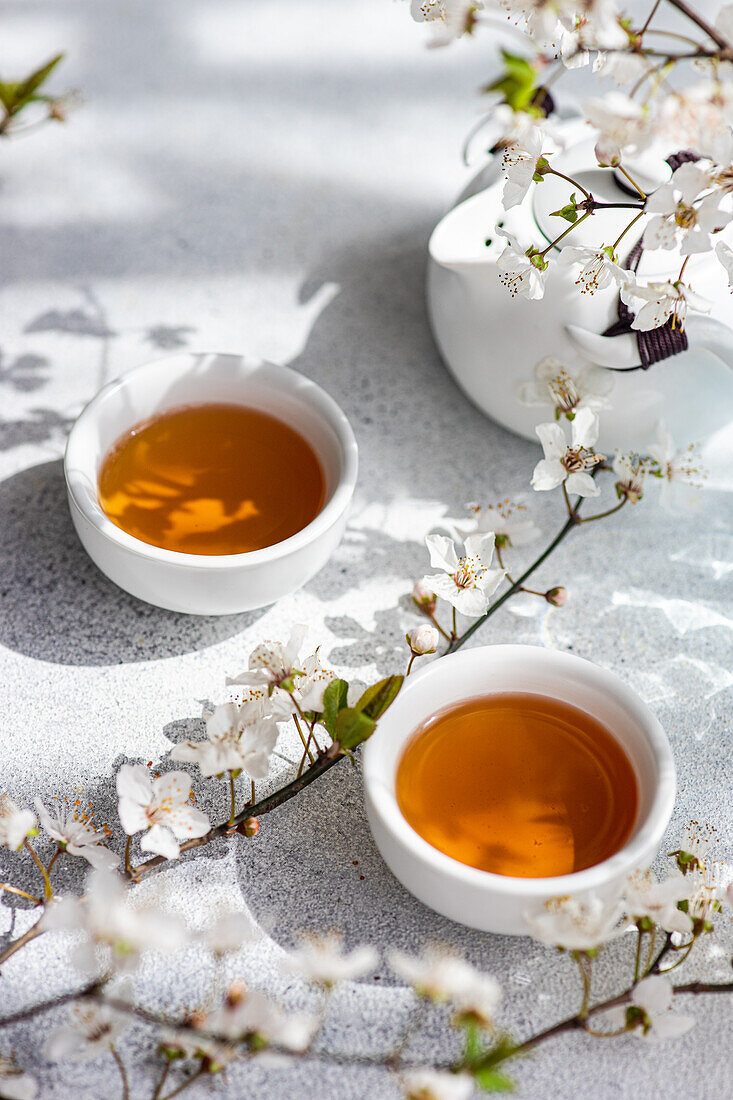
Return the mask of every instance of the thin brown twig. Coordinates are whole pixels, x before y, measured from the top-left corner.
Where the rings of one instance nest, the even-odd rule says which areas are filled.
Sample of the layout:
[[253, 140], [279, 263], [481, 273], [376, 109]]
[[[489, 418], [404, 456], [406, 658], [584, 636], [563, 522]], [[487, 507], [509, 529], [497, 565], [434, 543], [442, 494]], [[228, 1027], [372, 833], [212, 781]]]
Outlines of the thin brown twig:
[[110, 1048], [110, 1052], [119, 1070], [122, 1082], [122, 1100], [129, 1100], [130, 1095], [128, 1079], [126, 1069], [123, 1061], [115, 1046], [111, 1043]]

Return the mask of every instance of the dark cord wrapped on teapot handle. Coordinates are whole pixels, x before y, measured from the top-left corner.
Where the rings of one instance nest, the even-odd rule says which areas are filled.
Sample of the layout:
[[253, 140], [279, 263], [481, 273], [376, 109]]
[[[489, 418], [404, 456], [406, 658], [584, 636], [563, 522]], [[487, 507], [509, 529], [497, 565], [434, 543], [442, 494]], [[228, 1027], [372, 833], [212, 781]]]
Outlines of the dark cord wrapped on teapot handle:
[[[688, 349], [688, 339], [685, 331], [670, 318], [660, 327], [646, 331], [634, 330], [631, 325], [636, 315], [625, 305], [619, 294], [617, 305], [618, 320], [609, 326], [601, 335], [609, 337], [633, 333], [636, 338], [640, 361], [638, 367], [609, 369], [622, 369], [626, 372], [636, 370], [647, 370], [652, 364], [678, 354]], [[643, 251], [643, 233], [628, 255], [624, 264], [624, 268], [635, 273], [638, 269]], [[700, 159], [697, 154], [686, 150], [670, 155], [667, 160], [673, 172], [683, 163], [693, 163]], [[629, 187], [618, 180], [619, 185], [630, 193], [635, 194]]]

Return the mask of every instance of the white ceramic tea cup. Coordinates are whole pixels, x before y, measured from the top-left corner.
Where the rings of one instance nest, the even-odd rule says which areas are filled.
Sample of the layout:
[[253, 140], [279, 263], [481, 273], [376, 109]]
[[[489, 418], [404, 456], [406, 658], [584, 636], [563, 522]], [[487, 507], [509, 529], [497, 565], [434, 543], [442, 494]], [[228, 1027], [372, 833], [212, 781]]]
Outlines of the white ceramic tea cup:
[[[563, 895], [609, 897], [635, 868], [647, 868], [657, 852], [672, 812], [676, 787], [674, 760], [665, 732], [641, 699], [615, 675], [574, 655], [533, 646], [495, 645], [452, 654], [434, 661], [409, 679], [365, 746], [363, 765], [366, 810], [376, 845], [393, 873], [419, 900], [450, 919], [483, 931], [507, 934], [526, 934], [526, 916], [538, 914], [550, 898]], [[548, 696], [576, 706], [598, 720], [614, 735], [632, 764], [638, 785], [639, 801], [636, 820], [629, 839], [620, 850], [603, 862], [578, 872], [551, 878], [522, 878], [498, 875], [462, 864], [430, 845], [409, 825], [399, 809], [396, 794], [396, 774], [404, 749], [418, 727], [438, 711], [473, 697], [500, 692], [524, 692]]]
[[[81, 541], [93, 561], [112, 581], [138, 598], [168, 610], [205, 615], [221, 615], [264, 607], [306, 583], [326, 563], [341, 539], [358, 474], [357, 444], [348, 420], [334, 400], [316, 384], [288, 367], [232, 354], [182, 353], [143, 365], [104, 387], [84, 409], [69, 434], [64, 465], [71, 518]], [[246, 553], [225, 555], [196, 555], [151, 546], [122, 530], [108, 518], [98, 502], [98, 472], [107, 451], [120, 436], [142, 420], [174, 408], [205, 402], [239, 404], [265, 411], [290, 424], [308, 440], [321, 461], [326, 483], [326, 502], [312, 522], [292, 536], [269, 547]]]

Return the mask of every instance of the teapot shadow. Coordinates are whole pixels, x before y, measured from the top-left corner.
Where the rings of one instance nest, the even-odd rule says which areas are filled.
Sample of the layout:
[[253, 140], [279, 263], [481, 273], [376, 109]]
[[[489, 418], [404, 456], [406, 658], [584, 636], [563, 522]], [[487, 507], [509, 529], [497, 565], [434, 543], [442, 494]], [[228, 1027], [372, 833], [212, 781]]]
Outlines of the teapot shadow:
[[153, 660], [196, 651], [218, 643], [241, 632], [262, 614], [262, 610], [227, 616], [194, 616], [172, 613], [142, 602], [113, 585], [90, 561], [79, 542], [68, 511], [62, 463], [59, 459], [28, 468], [0, 482], [0, 515], [4, 516], [0, 536], [0, 644], [34, 658], [58, 664], [92, 666]]

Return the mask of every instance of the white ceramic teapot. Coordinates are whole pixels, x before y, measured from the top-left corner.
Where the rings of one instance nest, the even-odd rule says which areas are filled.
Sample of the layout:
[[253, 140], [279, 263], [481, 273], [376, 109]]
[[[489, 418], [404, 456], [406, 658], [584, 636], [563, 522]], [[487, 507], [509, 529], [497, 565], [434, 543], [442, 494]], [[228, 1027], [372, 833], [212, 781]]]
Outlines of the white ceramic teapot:
[[[568, 223], [550, 214], [566, 204], [573, 187], [558, 177], [546, 176], [519, 205], [505, 212], [501, 200], [504, 181], [498, 156], [479, 174], [481, 190], [458, 204], [436, 227], [430, 239], [427, 290], [429, 317], [442, 358], [473, 403], [509, 429], [535, 440], [534, 426], [553, 410], [522, 405], [518, 396], [521, 383], [533, 380], [536, 362], [552, 354], [573, 373], [590, 362], [614, 371], [614, 386], [608, 398], [613, 408], [602, 412], [600, 448], [645, 450], [662, 423], [680, 446], [702, 441], [733, 421], [733, 300], [725, 271], [712, 252], [689, 257], [684, 280], [713, 305], [708, 315], [688, 314], [686, 330], [690, 348], [641, 370], [636, 334], [602, 335], [618, 318], [618, 290], [613, 286], [585, 295], [575, 283], [578, 266], [551, 262], [542, 300], [512, 297], [500, 283], [497, 261], [507, 241], [494, 231], [497, 224], [516, 237], [523, 250], [532, 244], [541, 247], [556, 238]], [[601, 202], [630, 202], [611, 170], [597, 168], [586, 126], [582, 138], [551, 158], [552, 167], [576, 179]], [[565, 239], [568, 244], [598, 247], [616, 240], [634, 211], [615, 209], [597, 211]], [[641, 282], [677, 279], [682, 260], [678, 251], [644, 250], [637, 273]], [[647, 188], [661, 184], [672, 172], [661, 156], [653, 166], [641, 165]], [[640, 236], [647, 221], [645, 214], [618, 245], [622, 262]], [[733, 246], [733, 222], [718, 236]], [[578, 135], [578, 122], [566, 124], [566, 133]]]

